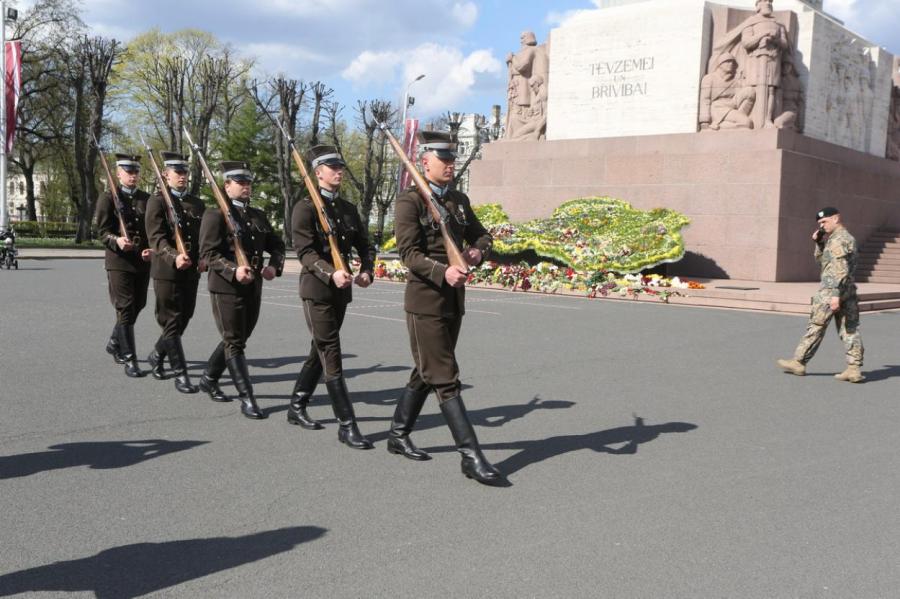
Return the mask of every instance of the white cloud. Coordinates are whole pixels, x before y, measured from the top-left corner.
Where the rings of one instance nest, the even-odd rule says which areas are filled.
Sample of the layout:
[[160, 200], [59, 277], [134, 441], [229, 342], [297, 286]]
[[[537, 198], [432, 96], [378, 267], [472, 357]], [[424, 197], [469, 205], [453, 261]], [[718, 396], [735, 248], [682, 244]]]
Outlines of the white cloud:
[[275, 43], [252, 43], [242, 44], [237, 47], [240, 54], [257, 59], [257, 63], [263, 66], [265, 70], [282, 74], [291, 74], [295, 69], [297, 63], [325, 63], [331, 58], [327, 55], [310, 50], [299, 45], [273, 42]]
[[471, 27], [476, 21], [478, 17], [478, 6], [473, 2], [456, 2], [452, 8], [452, 15], [457, 22], [464, 27]]
[[458, 48], [431, 43], [426, 43], [407, 51], [361, 52], [342, 73], [343, 77], [356, 85], [362, 85], [379, 81], [397, 85], [398, 96], [402, 94], [407, 83], [423, 73], [427, 76], [411, 90], [416, 98], [416, 113], [422, 116], [432, 116], [457, 107], [472, 91], [481, 77], [499, 77], [503, 72], [503, 65], [490, 50], [480, 49], [464, 55]]

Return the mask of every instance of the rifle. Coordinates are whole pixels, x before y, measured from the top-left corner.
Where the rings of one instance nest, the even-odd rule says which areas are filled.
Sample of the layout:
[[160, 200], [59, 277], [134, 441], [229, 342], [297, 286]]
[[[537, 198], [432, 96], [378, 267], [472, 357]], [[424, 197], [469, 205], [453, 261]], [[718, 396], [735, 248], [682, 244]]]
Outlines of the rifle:
[[141, 134], [141, 140], [146, 150], [155, 174], [162, 197], [163, 197], [168, 221], [174, 232], [176, 249], [179, 254], [187, 256], [189, 249], [183, 238], [181, 231], [181, 224], [177, 214], [174, 208], [174, 204], [167, 184], [154, 157], [152, 149]]
[[447, 221], [442, 215], [426, 181], [406, 154], [399, 142], [383, 122], [376, 120], [377, 125], [387, 137], [391, 146], [412, 178], [421, 197], [429, 211], [435, 223], [438, 223], [449, 264], [456, 267], [464, 273], [468, 272], [469, 266], [456, 244], [447, 227]]
[[303, 179], [308, 192], [315, 207], [322, 231], [328, 241], [330, 252], [335, 269], [352, 274], [343, 257], [338, 246], [334, 230], [334, 226], [326, 211], [325, 207], [317, 186], [313, 181], [302, 157], [297, 149], [293, 139], [288, 133], [283, 124], [275, 120], [270, 113], [264, 109], [265, 113], [276, 127], [280, 130], [291, 150], [292, 157]]
[[[225, 221], [233, 245], [237, 265], [250, 268], [250, 264], [244, 251], [241, 241], [239, 224], [233, 219], [231, 202], [218, 185], [206, 161], [200, 148], [193, 140], [185, 126], [183, 130], [192, 149], [198, 157], [203, 173], [209, 184]], [[253, 275], [251, 269], [251, 280]]]
[[107, 178], [107, 182], [117, 216], [121, 236], [125, 239], [127, 243], [135, 247], [140, 245], [141, 240], [139, 234], [132, 237], [129, 234], [124, 219], [124, 207], [118, 194], [117, 186], [105, 156], [104, 149], [97, 140], [93, 132], [91, 134], [95, 146], [98, 150], [101, 163], [105, 171]]

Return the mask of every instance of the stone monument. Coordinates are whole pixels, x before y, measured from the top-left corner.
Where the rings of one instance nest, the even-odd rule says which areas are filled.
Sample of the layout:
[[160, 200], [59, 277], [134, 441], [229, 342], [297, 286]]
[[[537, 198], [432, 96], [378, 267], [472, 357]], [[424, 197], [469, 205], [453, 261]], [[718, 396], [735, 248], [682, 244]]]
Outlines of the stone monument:
[[545, 140], [547, 115], [546, 111], [547, 93], [549, 82], [549, 53], [547, 44], [538, 45], [535, 35], [532, 31], [526, 31], [521, 34], [520, 40], [522, 45], [519, 51], [507, 55], [508, 75], [508, 101], [507, 120], [504, 139], [513, 140]]
[[[688, 254], [673, 269], [673, 274], [768, 281], [815, 280], [817, 273], [809, 255], [809, 216], [823, 205], [838, 205], [861, 243], [880, 228], [900, 230], [900, 80], [900, 65], [888, 51], [859, 36], [822, 11], [819, 0], [609, 0], [603, 8], [581, 12], [553, 31], [542, 55], [533, 35], [522, 34], [522, 48], [510, 58], [510, 103], [507, 142], [485, 145], [482, 159], [471, 164], [470, 196], [477, 202], [499, 202], [514, 221], [548, 217], [559, 204], [575, 198], [606, 195], [625, 200], [638, 209], [670, 208], [686, 214], [692, 223], [684, 232]], [[547, 57], [547, 77], [535, 77]], [[546, 138], [542, 140], [542, 118], [546, 118]]]

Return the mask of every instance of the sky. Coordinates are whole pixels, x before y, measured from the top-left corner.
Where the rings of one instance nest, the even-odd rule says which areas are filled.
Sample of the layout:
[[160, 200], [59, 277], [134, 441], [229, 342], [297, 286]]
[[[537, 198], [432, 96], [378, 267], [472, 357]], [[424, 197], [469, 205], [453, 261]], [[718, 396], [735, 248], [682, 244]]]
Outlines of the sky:
[[[506, 54], [519, 48], [519, 34], [524, 30], [534, 30], [540, 43], [546, 41], [549, 31], [576, 11], [596, 8], [604, 0], [478, 0], [255, 0], [251, 2], [230, 0], [158, 0], [145, 4], [130, 0], [82, 0], [84, 21], [96, 33], [126, 41], [156, 26], [166, 33], [185, 28], [203, 29], [232, 44], [241, 54], [256, 57], [260, 76], [279, 74], [308, 81], [321, 80], [334, 89], [336, 98], [351, 109], [358, 99], [388, 99], [400, 104], [407, 85], [421, 73], [427, 76], [409, 87], [416, 100], [410, 114], [426, 120], [450, 111], [489, 113], [492, 104], [505, 104]], [[900, 0], [825, 0], [825, 10], [864, 37], [900, 55]], [[19, 7], [26, 8], [33, 0], [20, 0]]]

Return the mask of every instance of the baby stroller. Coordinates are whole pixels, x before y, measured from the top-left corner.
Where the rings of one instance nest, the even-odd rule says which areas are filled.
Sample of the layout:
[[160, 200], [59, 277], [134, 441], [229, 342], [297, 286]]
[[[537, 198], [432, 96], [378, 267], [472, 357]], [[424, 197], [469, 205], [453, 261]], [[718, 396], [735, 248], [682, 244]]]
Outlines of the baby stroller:
[[0, 233], [0, 268], [4, 267], [8, 270], [14, 268], [18, 271], [18, 261], [17, 259], [18, 251], [15, 246], [15, 235], [12, 229]]

